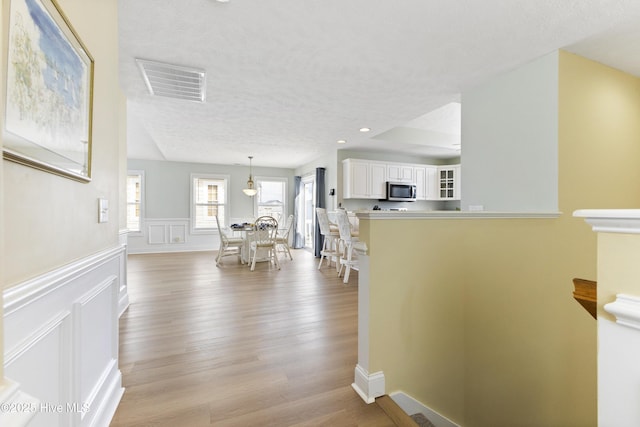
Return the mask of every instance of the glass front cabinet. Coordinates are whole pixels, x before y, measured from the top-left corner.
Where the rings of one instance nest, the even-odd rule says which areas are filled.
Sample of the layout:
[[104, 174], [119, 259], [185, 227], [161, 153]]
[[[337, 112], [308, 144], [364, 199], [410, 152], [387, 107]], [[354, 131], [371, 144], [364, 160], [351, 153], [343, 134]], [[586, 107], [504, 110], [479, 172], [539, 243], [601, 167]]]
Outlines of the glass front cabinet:
[[460, 200], [460, 165], [447, 165], [445, 166], [439, 166], [437, 171], [438, 175], [438, 195], [440, 200]]

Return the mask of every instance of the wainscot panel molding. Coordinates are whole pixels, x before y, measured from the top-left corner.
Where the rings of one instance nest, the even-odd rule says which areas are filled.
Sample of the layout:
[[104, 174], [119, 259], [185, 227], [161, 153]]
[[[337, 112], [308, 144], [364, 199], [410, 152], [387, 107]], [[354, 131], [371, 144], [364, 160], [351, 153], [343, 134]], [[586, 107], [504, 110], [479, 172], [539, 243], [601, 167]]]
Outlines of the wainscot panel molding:
[[120, 301], [129, 297], [122, 295], [122, 275], [126, 270], [126, 247], [120, 244], [115, 247], [90, 256], [12, 287], [4, 291], [5, 375], [20, 384], [20, 390], [39, 402], [34, 408], [34, 417], [28, 426], [105, 426], [109, 424], [122, 395], [121, 374], [118, 368], [118, 322], [120, 311]]
[[128, 253], [134, 254], [149, 253], [182, 252], [216, 250], [219, 246], [219, 239], [217, 231], [200, 232], [192, 233], [191, 220], [188, 218], [168, 218], [163, 219], [144, 219], [143, 224], [143, 233], [129, 234], [127, 246]]
[[119, 303], [119, 315], [120, 317], [129, 306], [129, 301], [127, 279], [127, 266], [128, 244], [128, 230], [124, 229], [119, 231], [119, 242], [124, 252], [123, 256], [120, 259], [120, 272], [119, 276], [120, 280]]

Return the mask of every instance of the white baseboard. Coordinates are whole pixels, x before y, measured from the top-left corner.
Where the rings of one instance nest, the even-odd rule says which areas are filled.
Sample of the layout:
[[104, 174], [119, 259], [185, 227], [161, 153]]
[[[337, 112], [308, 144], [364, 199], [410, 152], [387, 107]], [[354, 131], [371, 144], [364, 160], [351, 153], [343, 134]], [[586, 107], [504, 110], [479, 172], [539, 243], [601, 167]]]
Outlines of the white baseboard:
[[460, 426], [442, 415], [431, 409], [422, 403], [407, 394], [403, 392], [394, 392], [389, 395], [403, 411], [409, 415], [420, 413], [424, 414], [434, 425], [436, 427], [460, 427]]
[[109, 371], [100, 388], [103, 395], [96, 399], [99, 403], [99, 407], [91, 407], [91, 412], [84, 415], [93, 415], [88, 423], [83, 420], [82, 425], [97, 426], [108, 426], [114, 416], [120, 401], [125, 390], [122, 386], [122, 378], [121, 373], [116, 365], [113, 365]]
[[384, 373], [380, 371], [370, 374], [358, 364], [355, 369], [354, 380], [352, 387], [365, 402], [369, 404], [374, 402], [376, 398], [385, 395], [385, 382]]
[[18, 427], [27, 426], [31, 421], [40, 405], [40, 402], [36, 399], [20, 390], [19, 384], [15, 382], [5, 378], [4, 382], [0, 387], [0, 425], [8, 427]]

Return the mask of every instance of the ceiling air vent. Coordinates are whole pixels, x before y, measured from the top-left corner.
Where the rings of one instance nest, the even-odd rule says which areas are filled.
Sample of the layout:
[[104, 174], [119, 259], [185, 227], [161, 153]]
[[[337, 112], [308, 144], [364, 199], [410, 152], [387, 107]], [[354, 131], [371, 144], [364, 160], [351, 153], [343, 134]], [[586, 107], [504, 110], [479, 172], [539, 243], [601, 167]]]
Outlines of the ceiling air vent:
[[206, 72], [201, 69], [192, 68], [140, 59], [135, 59], [142, 73], [145, 82], [150, 94], [178, 99], [200, 102], [205, 102], [206, 94]]

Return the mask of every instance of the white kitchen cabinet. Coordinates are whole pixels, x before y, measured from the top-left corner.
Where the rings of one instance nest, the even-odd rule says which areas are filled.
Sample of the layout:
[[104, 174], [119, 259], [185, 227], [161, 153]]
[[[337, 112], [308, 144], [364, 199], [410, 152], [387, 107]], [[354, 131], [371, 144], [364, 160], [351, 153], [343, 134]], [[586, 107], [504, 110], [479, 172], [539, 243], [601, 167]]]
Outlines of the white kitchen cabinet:
[[367, 199], [384, 199], [386, 196], [387, 164], [383, 163], [363, 160], [347, 159], [343, 161], [343, 197], [346, 199], [350, 198]]
[[387, 164], [387, 180], [394, 182], [407, 182], [411, 183], [414, 182], [414, 168], [412, 165], [408, 165], [397, 163], [393, 163], [391, 164]]
[[409, 164], [385, 162], [356, 159], [345, 159], [343, 163], [343, 199], [386, 199], [386, 181], [416, 183], [417, 200], [460, 200], [460, 165], [448, 165], [444, 166]]
[[413, 168], [413, 179], [416, 186], [416, 200], [427, 200], [428, 193], [427, 182], [427, 176], [426, 166], [417, 166]]
[[371, 185], [370, 190], [371, 197], [377, 199], [382, 199], [386, 198], [386, 194], [387, 168], [386, 164], [372, 163], [370, 165], [370, 181]]
[[413, 181], [416, 185], [416, 200], [439, 200], [438, 192], [437, 171], [437, 166], [428, 165], [413, 166]]
[[438, 196], [439, 200], [460, 200], [460, 189], [461, 185], [460, 178], [460, 165], [449, 165], [445, 166], [440, 166], [437, 168]]

